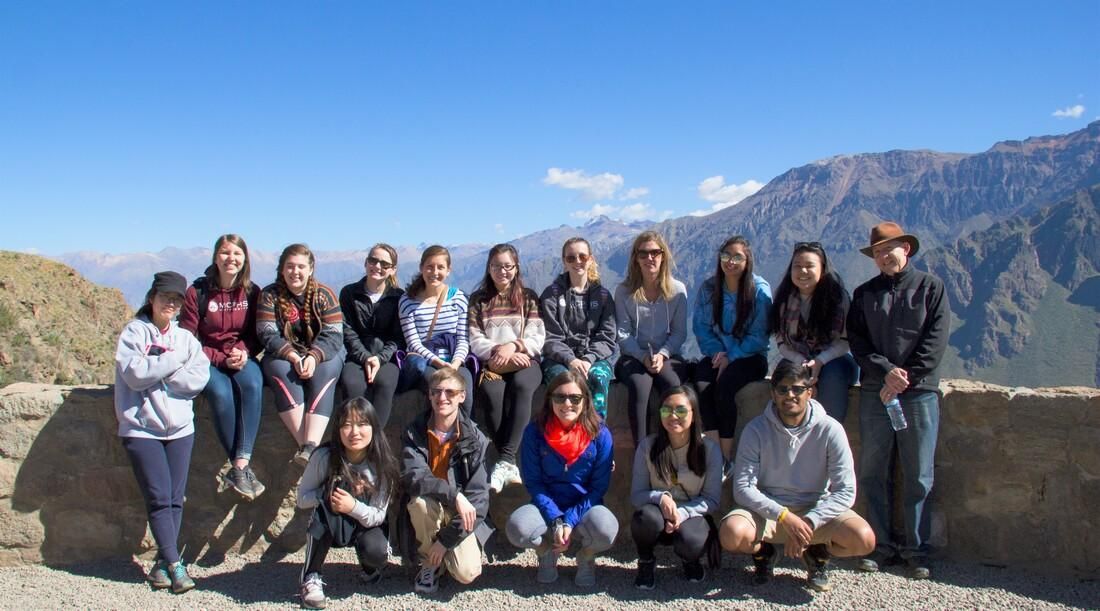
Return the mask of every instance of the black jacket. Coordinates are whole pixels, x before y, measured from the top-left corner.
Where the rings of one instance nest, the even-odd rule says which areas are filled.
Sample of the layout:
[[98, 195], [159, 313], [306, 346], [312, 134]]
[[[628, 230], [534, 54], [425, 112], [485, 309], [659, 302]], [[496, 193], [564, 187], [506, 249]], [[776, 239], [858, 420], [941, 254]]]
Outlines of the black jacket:
[[[475, 508], [478, 518], [473, 532], [482, 546], [494, 529], [487, 521], [489, 505], [489, 490], [485, 459], [488, 442], [486, 437], [471, 420], [459, 414], [460, 433], [456, 448], [452, 454], [446, 480], [438, 478], [432, 473], [429, 463], [428, 429], [431, 410], [427, 410], [415, 419], [402, 435], [401, 480], [404, 492], [409, 498], [424, 497], [439, 501], [446, 508], [453, 509], [457, 495], [461, 492]], [[439, 531], [436, 539], [448, 549], [452, 549], [470, 534], [463, 530], [461, 517], [456, 515], [453, 520]], [[408, 503], [406, 498], [402, 504], [402, 509]]]
[[362, 366], [368, 357], [377, 356], [382, 364], [390, 361], [396, 351], [405, 347], [404, 338], [398, 314], [398, 302], [404, 290], [388, 286], [377, 303], [372, 302], [365, 291], [365, 278], [343, 287], [340, 292], [339, 299], [344, 321], [343, 336], [347, 352], [346, 361]]
[[575, 358], [580, 358], [592, 363], [604, 359], [613, 367], [619, 353], [614, 301], [610, 291], [598, 283], [589, 283], [584, 299], [584, 312], [576, 312], [571, 298], [568, 272], [558, 276], [543, 292], [540, 298], [540, 314], [546, 330], [546, 338], [542, 353], [545, 358], [567, 366]]
[[911, 390], [938, 391], [939, 377], [937, 370], [947, 346], [950, 328], [950, 312], [942, 281], [929, 273], [913, 269], [911, 261], [901, 272], [892, 276], [880, 274], [855, 289], [847, 321], [847, 333], [851, 351], [861, 369], [860, 378], [862, 387], [871, 390], [881, 389], [885, 375], [895, 366], [907, 371]]

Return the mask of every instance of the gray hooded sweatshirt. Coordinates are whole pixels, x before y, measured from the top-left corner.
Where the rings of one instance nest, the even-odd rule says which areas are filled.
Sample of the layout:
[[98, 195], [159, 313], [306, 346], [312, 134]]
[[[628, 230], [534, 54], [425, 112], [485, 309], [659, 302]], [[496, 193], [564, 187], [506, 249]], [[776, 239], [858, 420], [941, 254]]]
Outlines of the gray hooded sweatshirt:
[[816, 529], [853, 506], [856, 495], [856, 478], [851, 450], [843, 426], [828, 415], [817, 400], [810, 399], [805, 417], [799, 427], [787, 428], [779, 418], [773, 402], [769, 402], [763, 414], [751, 420], [742, 433], [735, 460], [733, 493], [736, 504], [770, 520], [776, 520], [784, 508], [810, 509], [804, 516]]

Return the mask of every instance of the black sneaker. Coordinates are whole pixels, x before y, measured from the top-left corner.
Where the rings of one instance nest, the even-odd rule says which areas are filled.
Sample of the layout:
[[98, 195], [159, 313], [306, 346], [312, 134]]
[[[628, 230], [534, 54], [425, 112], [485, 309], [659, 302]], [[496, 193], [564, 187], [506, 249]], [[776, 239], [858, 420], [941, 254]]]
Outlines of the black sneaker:
[[927, 558], [923, 557], [911, 557], [906, 560], [906, 576], [911, 579], [922, 580], [930, 578], [930, 569], [927, 562]]
[[247, 500], [252, 500], [255, 496], [251, 483], [244, 469], [233, 466], [224, 474], [223, 478], [225, 485]]
[[866, 572], [878, 572], [889, 566], [897, 564], [900, 561], [896, 555], [876, 550], [869, 555], [860, 559], [857, 566], [859, 570]]
[[644, 590], [652, 590], [655, 586], [655, 577], [656, 559], [646, 561], [638, 560], [637, 575], [634, 584], [636, 588]]
[[248, 480], [252, 490], [252, 499], [254, 499], [262, 494], [266, 488], [258, 479], [250, 465], [246, 465], [243, 469], [246, 477]]
[[754, 583], [760, 585], [768, 582], [773, 575], [773, 569], [777, 554], [776, 548], [771, 544], [767, 542], [762, 542], [758, 551], [752, 555], [752, 558], [755, 569]]
[[808, 546], [802, 557], [808, 569], [807, 578], [807, 585], [812, 589], [819, 592], [825, 592], [831, 590], [831, 585], [827, 573], [828, 562], [830, 557], [826, 546], [822, 544]]
[[360, 582], [365, 585], [372, 585], [377, 583], [380, 581], [382, 574], [381, 568], [376, 568], [368, 572], [366, 569], [361, 570], [359, 576]]
[[706, 570], [701, 561], [696, 560], [692, 562], [684, 562], [683, 566], [684, 578], [691, 583], [698, 583], [703, 581], [706, 576]]

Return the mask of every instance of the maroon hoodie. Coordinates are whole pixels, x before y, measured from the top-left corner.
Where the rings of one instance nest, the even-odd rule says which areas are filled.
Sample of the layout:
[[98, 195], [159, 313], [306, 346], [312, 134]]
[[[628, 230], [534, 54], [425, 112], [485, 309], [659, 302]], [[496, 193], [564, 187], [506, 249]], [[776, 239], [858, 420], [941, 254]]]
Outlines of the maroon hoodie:
[[207, 303], [204, 315], [200, 317], [197, 291], [193, 283], [186, 291], [185, 300], [179, 319], [179, 326], [193, 333], [201, 344], [204, 352], [214, 366], [223, 368], [224, 362], [234, 347], [246, 349], [251, 356], [257, 355], [261, 349], [256, 334], [255, 316], [261, 290], [254, 282], [247, 294], [243, 288], [221, 289], [213, 282], [207, 282]]

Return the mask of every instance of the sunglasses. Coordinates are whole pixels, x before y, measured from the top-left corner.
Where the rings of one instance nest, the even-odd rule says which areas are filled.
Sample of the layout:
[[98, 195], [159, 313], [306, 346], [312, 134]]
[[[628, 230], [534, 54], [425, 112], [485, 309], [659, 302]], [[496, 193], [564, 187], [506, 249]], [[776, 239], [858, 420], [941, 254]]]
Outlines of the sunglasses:
[[654, 259], [662, 257], [664, 253], [663, 249], [657, 248], [659, 249], [643, 250], [639, 250], [635, 252], [636, 257], [640, 259]]
[[553, 393], [551, 396], [552, 403], [561, 404], [569, 403], [570, 405], [577, 406], [581, 404], [584, 398], [582, 394], [575, 394]]
[[368, 265], [377, 266], [384, 270], [388, 270], [393, 268], [394, 264], [391, 262], [382, 260], [372, 256], [371, 256], [367, 258]]
[[806, 392], [811, 387], [800, 385], [793, 385], [789, 386], [785, 385], [779, 385], [774, 388], [774, 392], [782, 397], [792, 392], [796, 396], [800, 396]]
[[669, 418], [670, 416], [674, 416], [678, 419], [683, 420], [691, 413], [691, 409], [685, 405], [669, 406], [671, 405], [662, 405], [659, 409], [660, 418]]
[[429, 392], [432, 397], [440, 397], [445, 395], [447, 399], [454, 399], [458, 394], [465, 392], [461, 389], [439, 388], [431, 388]]
[[745, 256], [740, 254], [734, 254], [732, 255], [725, 252], [720, 252], [719, 255], [720, 262], [724, 264], [731, 263], [739, 264], [743, 263], [747, 260]]
[[566, 262], [572, 264], [578, 262], [582, 263], [586, 263], [590, 258], [589, 254], [580, 253], [578, 254], [570, 254], [565, 256], [564, 259]]
[[794, 250], [807, 249], [812, 249], [819, 250], [823, 251], [823, 247], [821, 243], [816, 241], [812, 241], [810, 242], [797, 242], [794, 246]]
[[511, 272], [516, 269], [517, 266], [514, 264], [491, 264], [489, 269], [493, 272]]

